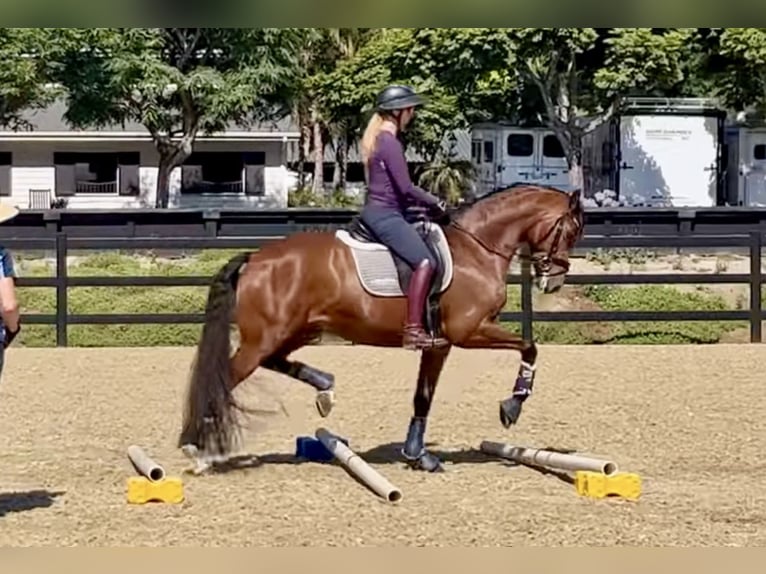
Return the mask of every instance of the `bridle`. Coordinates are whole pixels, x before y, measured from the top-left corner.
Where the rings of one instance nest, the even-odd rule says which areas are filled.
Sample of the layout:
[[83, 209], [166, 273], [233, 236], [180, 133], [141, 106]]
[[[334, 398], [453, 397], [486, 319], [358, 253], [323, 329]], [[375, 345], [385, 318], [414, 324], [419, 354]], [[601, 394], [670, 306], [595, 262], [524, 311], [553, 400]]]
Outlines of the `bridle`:
[[[563, 230], [563, 221], [571, 215], [571, 211], [559, 216], [546, 234], [542, 238], [540, 242], [545, 241], [551, 234], [555, 234], [548, 251], [544, 253], [538, 252], [531, 254], [529, 258], [541, 270], [540, 275], [546, 277], [553, 277], [568, 273], [570, 266], [569, 261], [557, 256]], [[550, 270], [554, 263], [559, 267], [558, 273], [550, 273]]]
[[[572, 215], [572, 211], [570, 210], [557, 218], [548, 231], [539, 242], [542, 242], [554, 233], [554, 238], [547, 252], [534, 252], [528, 256], [520, 255], [521, 259], [527, 257], [540, 271], [538, 275], [545, 281], [548, 277], [553, 277], [568, 273], [570, 266], [569, 261], [557, 256], [562, 237], [564, 220]], [[450, 225], [468, 236], [486, 251], [500, 257], [509, 264], [513, 254], [507, 254], [489, 245], [476, 235], [455, 221], [451, 221]], [[549, 272], [554, 264], [559, 267], [559, 271], [555, 273]], [[578, 232], [582, 234], [582, 227]]]

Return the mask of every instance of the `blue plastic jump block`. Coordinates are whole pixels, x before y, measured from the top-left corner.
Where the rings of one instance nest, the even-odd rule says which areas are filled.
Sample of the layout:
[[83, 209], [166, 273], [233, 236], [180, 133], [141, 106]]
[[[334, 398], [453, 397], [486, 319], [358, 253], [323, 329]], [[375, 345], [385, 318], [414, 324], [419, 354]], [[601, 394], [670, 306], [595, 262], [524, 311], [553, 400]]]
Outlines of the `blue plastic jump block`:
[[[301, 436], [296, 438], [296, 457], [316, 462], [329, 462], [335, 459], [333, 455], [324, 445], [320, 440], [312, 436]], [[347, 446], [349, 441], [340, 437], [336, 437]]]

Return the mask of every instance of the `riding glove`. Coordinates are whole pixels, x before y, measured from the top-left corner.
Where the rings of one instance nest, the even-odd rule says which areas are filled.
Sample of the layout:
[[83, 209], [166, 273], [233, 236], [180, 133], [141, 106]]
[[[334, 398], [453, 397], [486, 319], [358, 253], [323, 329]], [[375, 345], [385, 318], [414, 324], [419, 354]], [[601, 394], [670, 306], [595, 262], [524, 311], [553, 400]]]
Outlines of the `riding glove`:
[[7, 348], [19, 333], [21, 329], [21, 323], [19, 323], [16, 331], [12, 331], [6, 326], [4, 326], [4, 343], [3, 341], [4, 348]]

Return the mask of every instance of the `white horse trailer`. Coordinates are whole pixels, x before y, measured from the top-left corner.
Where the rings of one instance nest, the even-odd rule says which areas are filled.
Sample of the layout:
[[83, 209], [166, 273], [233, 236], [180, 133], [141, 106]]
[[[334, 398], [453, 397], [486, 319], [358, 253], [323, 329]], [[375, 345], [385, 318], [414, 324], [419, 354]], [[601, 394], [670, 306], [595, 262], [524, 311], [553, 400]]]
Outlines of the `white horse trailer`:
[[563, 149], [557, 137], [551, 130], [543, 128], [523, 128], [500, 123], [474, 124], [472, 131], [471, 156], [478, 173], [477, 194], [482, 195], [517, 182], [534, 183], [553, 186], [569, 191], [569, 169]]
[[725, 112], [711, 101], [693, 98], [666, 99], [662, 98], [633, 98], [625, 100], [622, 113], [606, 120], [586, 136], [584, 158], [586, 195], [591, 196], [603, 189], [614, 189], [623, 205], [655, 207], [669, 207], [686, 206], [711, 207], [724, 203], [724, 179], [722, 175]]
[[726, 142], [728, 150], [728, 156], [727, 185], [728, 189], [727, 204], [754, 207], [766, 207], [766, 127], [729, 126], [726, 131]]

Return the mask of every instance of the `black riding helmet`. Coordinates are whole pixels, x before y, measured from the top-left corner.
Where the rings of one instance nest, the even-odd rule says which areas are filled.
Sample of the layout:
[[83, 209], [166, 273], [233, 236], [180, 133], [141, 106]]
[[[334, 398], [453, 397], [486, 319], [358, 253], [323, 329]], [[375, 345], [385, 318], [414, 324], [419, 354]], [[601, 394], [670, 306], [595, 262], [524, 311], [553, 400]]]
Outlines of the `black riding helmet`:
[[394, 84], [386, 87], [378, 94], [376, 101], [377, 110], [386, 112], [400, 110], [425, 104], [426, 100], [415, 91], [411, 86]]

